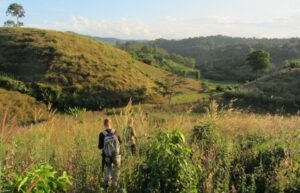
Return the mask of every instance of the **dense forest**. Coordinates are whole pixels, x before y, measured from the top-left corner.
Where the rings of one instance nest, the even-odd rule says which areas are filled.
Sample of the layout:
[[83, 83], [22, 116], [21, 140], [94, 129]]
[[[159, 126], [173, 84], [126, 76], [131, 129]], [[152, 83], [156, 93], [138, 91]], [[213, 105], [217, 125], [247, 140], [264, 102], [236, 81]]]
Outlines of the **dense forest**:
[[284, 64], [285, 60], [298, 59], [300, 58], [300, 38], [282, 39], [268, 39], [246, 38], [236, 38], [224, 36], [210, 36], [208, 37], [201, 37], [178, 40], [168, 40], [160, 39], [150, 42], [154, 45], [164, 49], [171, 53], [181, 55], [187, 57], [191, 57], [196, 59], [196, 63], [201, 69], [202, 77], [218, 80], [245, 81], [254, 79], [254, 75], [251, 71], [245, 64], [245, 59], [252, 49], [263, 49], [271, 53], [271, 61], [273, 65], [273, 68], [279, 68]]

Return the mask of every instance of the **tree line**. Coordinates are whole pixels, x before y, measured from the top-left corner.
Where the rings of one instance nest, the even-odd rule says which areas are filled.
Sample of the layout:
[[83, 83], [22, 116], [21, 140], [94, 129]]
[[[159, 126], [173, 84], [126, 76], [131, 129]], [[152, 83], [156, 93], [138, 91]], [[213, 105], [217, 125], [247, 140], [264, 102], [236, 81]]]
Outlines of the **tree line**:
[[[252, 69], [247, 65], [245, 59], [252, 50], [264, 50], [270, 54], [270, 62], [275, 70], [276, 69], [280, 68], [285, 64], [286, 60], [296, 60], [300, 59], [300, 38], [280, 39], [273, 39], [241, 38], [236, 38], [224, 36], [210, 36], [208, 37], [202, 37], [179, 40], [168, 40], [160, 39], [150, 42], [158, 47], [166, 50], [171, 53], [193, 58], [196, 59], [196, 64], [201, 70], [201, 76], [206, 78], [218, 80], [228, 80], [244, 82], [250, 80], [254, 80], [256, 77], [256, 73], [252, 73]], [[258, 71], [258, 77], [260, 74]]]

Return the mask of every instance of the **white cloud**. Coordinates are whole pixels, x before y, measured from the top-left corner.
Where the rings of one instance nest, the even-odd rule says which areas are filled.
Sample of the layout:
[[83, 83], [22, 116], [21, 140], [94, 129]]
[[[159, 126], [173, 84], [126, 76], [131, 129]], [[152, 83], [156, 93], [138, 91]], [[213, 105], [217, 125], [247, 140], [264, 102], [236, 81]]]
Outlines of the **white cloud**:
[[80, 16], [72, 16], [69, 21], [61, 22], [50, 22], [45, 21], [39, 25], [34, 25], [35, 27], [52, 28], [67, 31], [73, 31], [79, 33], [96, 36], [109, 37], [114, 37], [126, 39], [149, 39], [162, 38], [175, 39], [199, 36], [217, 35], [220, 34], [232, 36], [249, 37], [294, 37], [300, 34], [300, 21], [300, 11], [296, 11], [282, 17], [272, 18], [262, 18], [258, 20], [241, 18], [234, 18], [226, 16], [210, 16], [198, 18], [185, 18], [167, 17], [158, 21], [144, 21], [136, 19], [135, 20], [124, 18], [112, 21], [102, 20], [95, 20]]
[[77, 17], [73, 16], [71, 19], [70, 27], [72, 31], [87, 34], [98, 36], [111, 37], [117, 37], [133, 39], [151, 39], [156, 38], [155, 34], [151, 33], [150, 26], [143, 22], [144, 21], [134, 20], [129, 20], [125, 18], [121, 18], [120, 20], [114, 21], [109, 21], [103, 20], [99, 21], [95, 20], [91, 20], [87, 18], [81, 16]]

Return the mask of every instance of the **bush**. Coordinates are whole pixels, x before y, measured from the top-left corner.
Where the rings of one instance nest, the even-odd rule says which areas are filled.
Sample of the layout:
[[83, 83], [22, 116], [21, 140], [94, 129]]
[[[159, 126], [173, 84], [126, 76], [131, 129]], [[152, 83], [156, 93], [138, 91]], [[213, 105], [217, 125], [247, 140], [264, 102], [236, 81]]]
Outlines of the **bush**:
[[32, 95], [38, 100], [42, 101], [46, 103], [50, 103], [57, 104], [59, 101], [62, 94], [62, 89], [58, 86], [51, 85], [47, 84], [39, 83], [35, 83], [31, 85], [33, 89]]
[[213, 124], [203, 124], [205, 125], [195, 126], [193, 130], [193, 150], [194, 152], [193, 159], [197, 162], [201, 169], [201, 172], [199, 180], [200, 183], [198, 192], [230, 192], [230, 170], [232, 158], [232, 154], [231, 143], [221, 138], [217, 127]]
[[139, 192], [150, 193], [188, 193], [197, 192], [197, 170], [196, 166], [192, 163], [191, 158], [191, 149], [186, 147], [185, 140], [183, 134], [177, 131], [170, 134], [168, 133], [162, 133], [158, 135], [156, 139], [152, 144], [146, 156], [146, 160], [144, 164], [140, 165], [136, 172], [136, 183], [139, 189]]
[[85, 108], [77, 107], [70, 107], [66, 109], [65, 108], [65, 113], [66, 113], [73, 116], [77, 117], [77, 116], [86, 112], [86, 109]]
[[291, 69], [296, 68], [300, 68], [300, 60], [289, 60], [285, 61], [285, 63], [284, 68], [293, 68]]
[[[264, 137], [256, 135], [252, 135], [245, 137], [241, 138], [239, 143], [240, 145], [240, 152], [232, 163], [231, 178], [232, 187], [234, 187], [237, 192], [245, 193], [248, 192], [297, 192], [297, 190], [291, 191], [294, 188], [292, 184], [297, 184], [297, 179], [295, 177], [287, 176], [288, 173], [285, 173], [290, 166], [286, 165], [286, 160], [288, 160], [288, 157], [285, 152], [285, 149], [279, 145], [273, 145], [269, 148], [268, 139]], [[282, 173], [285, 180], [280, 180]], [[283, 184], [284, 181], [288, 181], [290, 183]], [[300, 166], [295, 163], [294, 167], [298, 167]]]
[[201, 85], [202, 91], [205, 92], [209, 92], [210, 90], [209, 84], [206, 82], [202, 82]]
[[226, 90], [223, 86], [219, 85], [216, 86], [216, 91], [219, 92], [224, 92]]
[[4, 88], [11, 91], [17, 91], [23, 93], [28, 93], [30, 92], [30, 88], [26, 86], [26, 84], [22, 82], [6, 76], [0, 76], [0, 87]]
[[58, 175], [58, 172], [53, 169], [53, 167], [47, 164], [39, 163], [41, 164], [34, 164], [30, 165], [26, 168], [19, 174], [12, 168], [7, 168], [1, 173], [0, 180], [0, 185], [1, 193], [23, 193], [27, 192], [38, 193], [43, 192], [45, 193], [66, 192], [71, 184], [70, 178], [65, 171], [60, 175]]

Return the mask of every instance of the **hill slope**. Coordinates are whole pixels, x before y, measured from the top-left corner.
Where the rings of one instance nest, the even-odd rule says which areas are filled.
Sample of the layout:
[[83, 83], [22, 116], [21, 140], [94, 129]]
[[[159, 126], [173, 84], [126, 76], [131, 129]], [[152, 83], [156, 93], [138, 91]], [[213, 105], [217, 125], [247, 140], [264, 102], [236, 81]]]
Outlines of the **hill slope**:
[[284, 69], [272, 74], [273, 75], [266, 76], [259, 79], [255, 82], [252, 82], [244, 86], [237, 91], [225, 93], [225, 98], [231, 99], [235, 98], [240, 99], [238, 102], [243, 105], [250, 106], [254, 107], [260, 111], [267, 111], [273, 113], [284, 110], [288, 112], [298, 113], [300, 109], [300, 83], [299, 79], [300, 75], [300, 68], [293, 69]]
[[31, 82], [47, 84], [51, 89], [54, 84], [56, 91], [61, 91], [64, 99], [61, 103], [82, 106], [86, 106], [97, 109], [101, 106], [112, 105], [110, 106], [120, 105], [127, 102], [131, 98], [137, 101], [145, 100], [155, 94], [153, 87], [155, 87], [155, 81], [164, 79], [168, 74], [164, 71], [137, 61], [124, 51], [87, 37], [69, 33], [23, 28], [0, 28], [0, 72], [11, 74], [16, 78], [25, 82]]
[[18, 124], [26, 124], [28, 123], [41, 121], [47, 119], [48, 112], [47, 111], [46, 105], [42, 103], [37, 101], [32, 97], [27, 96], [27, 95], [12, 91], [8, 91], [4, 89], [0, 89], [0, 120], [2, 120], [5, 113], [7, 113], [7, 122], [11, 123], [12, 122]]
[[275, 73], [269, 76], [266, 76], [256, 81], [258, 82], [253, 82], [245, 86], [246, 89], [254, 90], [259, 93], [263, 94], [270, 97], [276, 97], [284, 99], [292, 100], [296, 100], [296, 99], [300, 100], [300, 68], [296, 68], [294, 69], [285, 69]]

